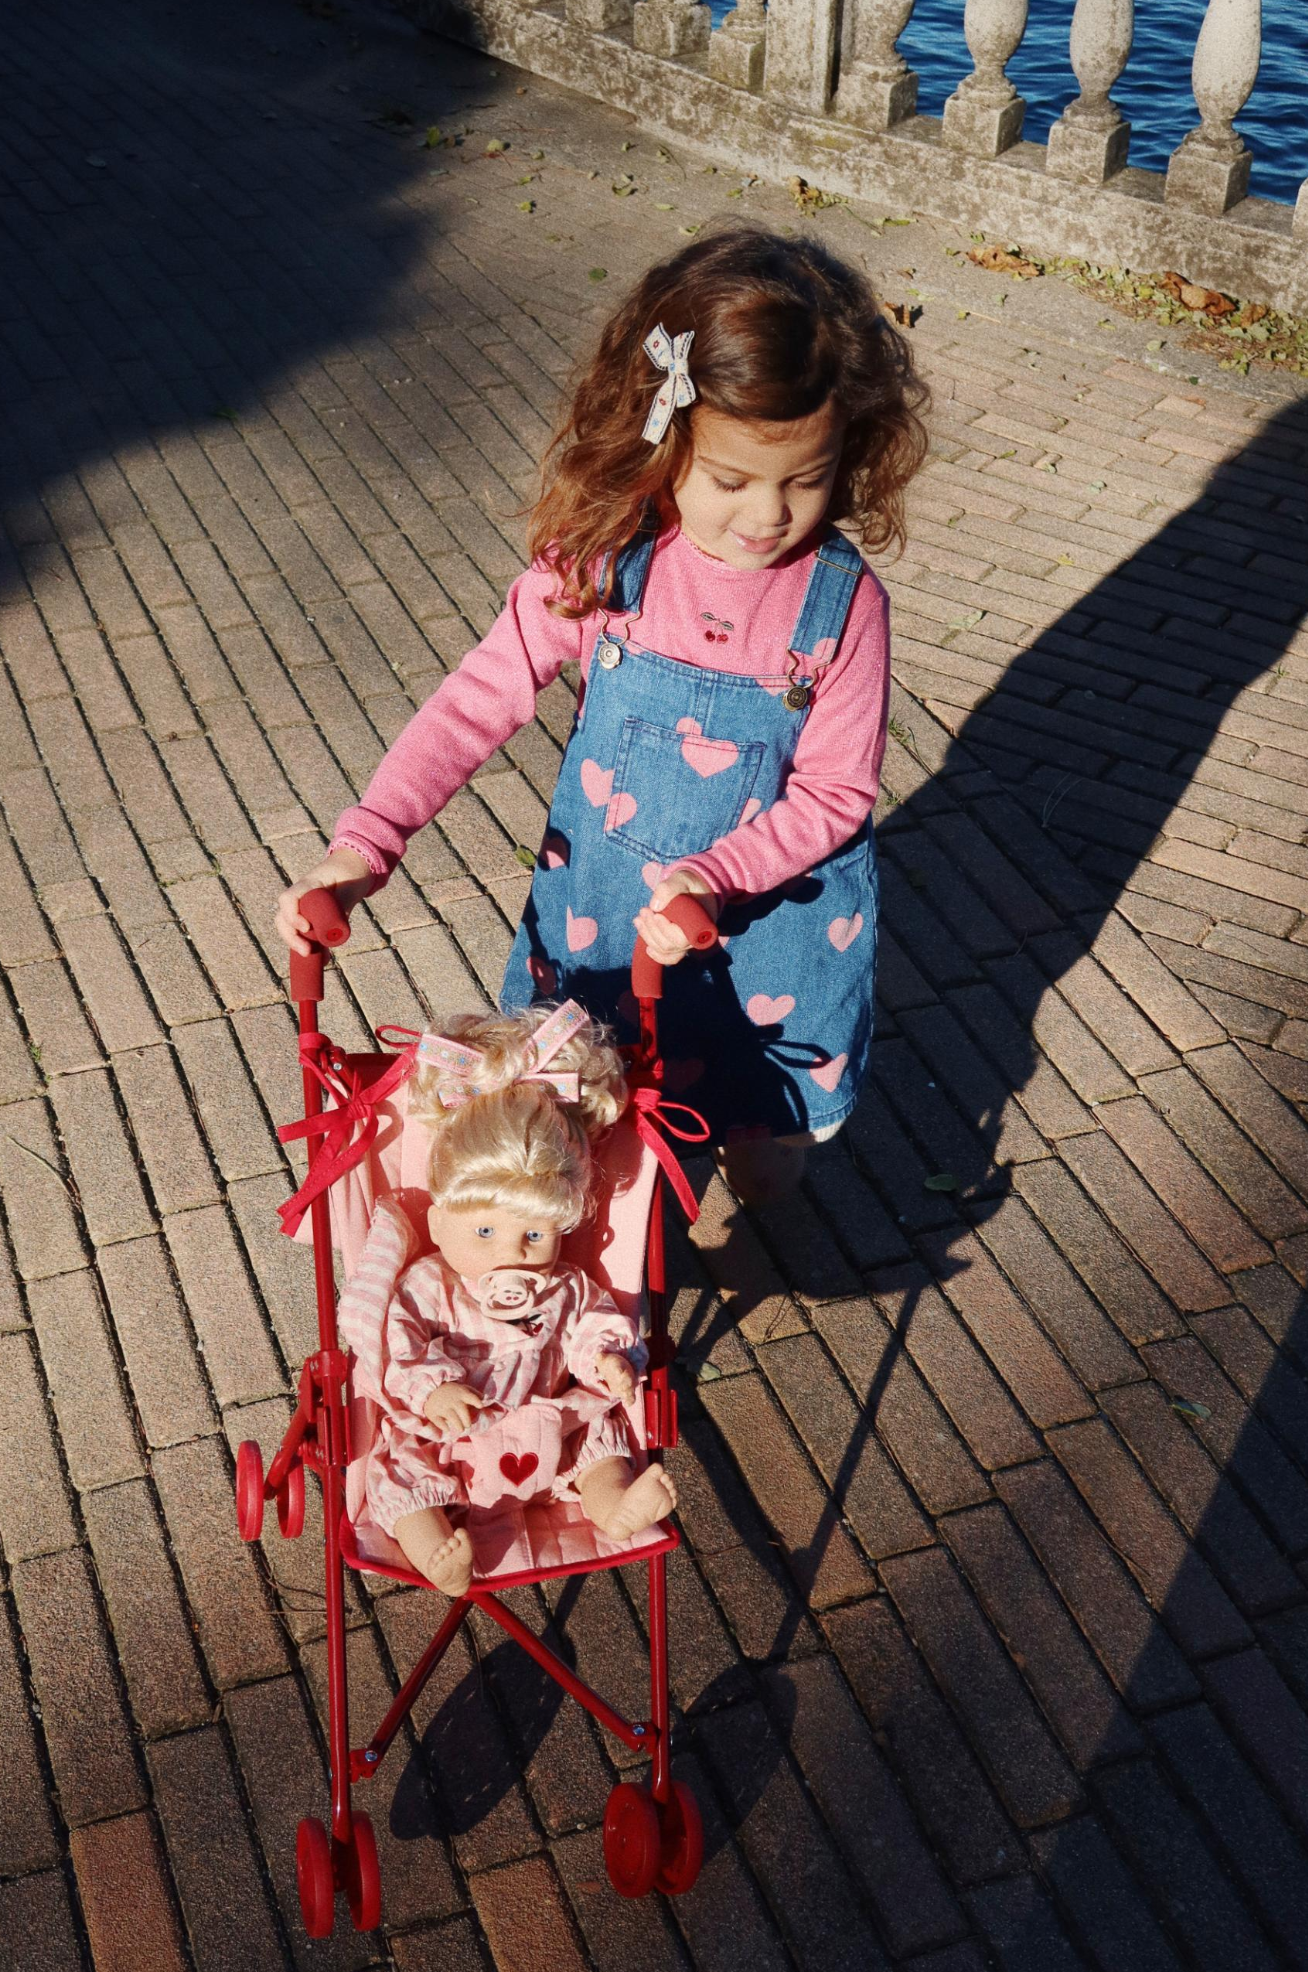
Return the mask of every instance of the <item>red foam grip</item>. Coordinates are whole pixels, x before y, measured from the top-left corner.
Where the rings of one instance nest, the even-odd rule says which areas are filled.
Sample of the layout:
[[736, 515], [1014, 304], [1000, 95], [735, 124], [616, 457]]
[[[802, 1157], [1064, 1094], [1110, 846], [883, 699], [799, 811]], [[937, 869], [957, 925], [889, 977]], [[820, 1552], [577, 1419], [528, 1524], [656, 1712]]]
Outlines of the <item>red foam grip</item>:
[[[717, 942], [718, 934], [715, 922], [694, 897], [688, 894], [682, 894], [673, 898], [660, 914], [668, 918], [688, 939], [692, 949], [701, 951], [709, 949]], [[633, 993], [637, 999], [656, 1000], [662, 997], [662, 966], [652, 958], [642, 939], [638, 938], [634, 949], [631, 974]]]
[[336, 947], [347, 941], [350, 935], [349, 922], [331, 889], [321, 888], [305, 892], [299, 900], [297, 909], [310, 925], [310, 935], [318, 944], [329, 947]]

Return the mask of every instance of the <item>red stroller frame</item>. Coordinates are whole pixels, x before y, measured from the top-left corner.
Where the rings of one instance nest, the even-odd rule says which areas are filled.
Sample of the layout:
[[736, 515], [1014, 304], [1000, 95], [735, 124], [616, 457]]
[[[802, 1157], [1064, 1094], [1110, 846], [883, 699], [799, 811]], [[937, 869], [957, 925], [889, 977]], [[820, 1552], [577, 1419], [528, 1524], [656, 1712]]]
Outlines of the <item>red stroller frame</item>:
[[[480, 1607], [562, 1687], [628, 1748], [651, 1756], [647, 1782], [618, 1782], [608, 1799], [602, 1836], [606, 1866], [613, 1887], [625, 1897], [688, 1891], [700, 1871], [703, 1841], [699, 1811], [689, 1788], [671, 1777], [667, 1639], [666, 1556], [675, 1534], [648, 1558], [651, 1716], [635, 1723], [621, 1716], [500, 1602], [492, 1588], [474, 1585], [451, 1606], [366, 1747], [352, 1750], [349, 1743], [343, 1570], [349, 1551], [344, 1482], [351, 1450], [349, 1358], [338, 1342], [329, 1197], [324, 1187], [309, 1201], [320, 1347], [302, 1366], [295, 1415], [265, 1475], [258, 1443], [243, 1442], [235, 1460], [238, 1531], [247, 1542], [260, 1537], [266, 1500], [275, 1500], [282, 1535], [298, 1537], [304, 1525], [306, 1466], [319, 1476], [324, 1507], [330, 1833], [316, 1817], [300, 1821], [297, 1837], [297, 1878], [303, 1922], [310, 1937], [326, 1937], [333, 1929], [336, 1891], [345, 1891], [354, 1928], [368, 1932], [381, 1922], [380, 1873], [371, 1819], [351, 1806], [351, 1783], [370, 1779], [473, 1605]], [[653, 1459], [677, 1442], [676, 1399], [668, 1381], [674, 1353], [667, 1332], [662, 1209], [663, 1157], [654, 1178], [646, 1247], [649, 1373], [644, 1395], [647, 1450]], [[306, 1120], [322, 1113], [322, 1084], [308, 1064], [330, 1045], [318, 1029], [317, 1008], [323, 997], [324, 948], [344, 943], [350, 929], [331, 892], [319, 889], [300, 898], [299, 911], [313, 927], [313, 954], [290, 956], [290, 997], [297, 1004]], [[628, 1080], [637, 1109], [654, 1108], [661, 1079], [656, 1004], [662, 993], [662, 970], [638, 939], [632, 964], [632, 988], [639, 1007], [640, 1040], [628, 1056]], [[716, 941], [716, 926], [691, 897], [676, 898], [666, 913], [700, 950]], [[621, 1554], [588, 1567], [622, 1566]], [[545, 1567], [532, 1580], [572, 1570]]]

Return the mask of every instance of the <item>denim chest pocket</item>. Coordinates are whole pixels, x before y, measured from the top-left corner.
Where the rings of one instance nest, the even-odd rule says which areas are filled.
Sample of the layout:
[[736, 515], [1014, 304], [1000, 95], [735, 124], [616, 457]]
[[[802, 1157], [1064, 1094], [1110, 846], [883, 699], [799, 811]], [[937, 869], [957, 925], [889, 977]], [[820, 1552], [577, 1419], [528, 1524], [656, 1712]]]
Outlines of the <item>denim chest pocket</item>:
[[623, 723], [605, 821], [607, 839], [641, 856], [664, 863], [702, 852], [739, 825], [753, 795], [767, 748], [761, 740], [738, 743], [704, 734], [695, 720], [684, 719], [673, 729], [630, 716]]

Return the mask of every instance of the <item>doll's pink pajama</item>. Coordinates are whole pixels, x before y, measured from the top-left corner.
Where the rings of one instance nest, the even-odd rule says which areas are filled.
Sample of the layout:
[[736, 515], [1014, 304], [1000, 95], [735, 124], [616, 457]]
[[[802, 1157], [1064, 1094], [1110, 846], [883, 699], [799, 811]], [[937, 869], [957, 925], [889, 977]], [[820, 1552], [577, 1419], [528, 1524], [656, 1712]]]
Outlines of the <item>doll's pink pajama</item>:
[[[633, 1449], [623, 1406], [595, 1376], [602, 1354], [624, 1355], [638, 1373], [645, 1357], [636, 1326], [586, 1274], [564, 1263], [550, 1271], [499, 1269], [475, 1282], [454, 1273], [437, 1253], [406, 1264], [414, 1237], [397, 1206], [379, 1205], [358, 1267], [340, 1301], [340, 1333], [356, 1355], [362, 1382], [381, 1397], [381, 1415], [366, 1469], [365, 1492], [371, 1515], [387, 1534], [404, 1515], [430, 1507], [489, 1506], [508, 1496], [525, 1500], [567, 1494], [578, 1475], [600, 1458], [630, 1456]], [[468, 1385], [487, 1401], [463, 1437], [442, 1438], [423, 1413], [433, 1389], [454, 1382]]]

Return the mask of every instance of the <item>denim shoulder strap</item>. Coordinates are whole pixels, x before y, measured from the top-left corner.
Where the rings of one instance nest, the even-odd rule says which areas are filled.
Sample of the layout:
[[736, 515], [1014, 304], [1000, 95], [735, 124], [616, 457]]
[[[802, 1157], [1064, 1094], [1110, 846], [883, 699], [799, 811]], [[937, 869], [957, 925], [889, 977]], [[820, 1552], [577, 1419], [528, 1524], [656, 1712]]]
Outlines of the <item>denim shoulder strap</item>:
[[615, 614], [638, 613], [660, 525], [654, 515], [646, 515], [637, 532], [617, 554], [612, 595], [607, 605]]
[[789, 646], [794, 654], [811, 658], [824, 645], [828, 657], [841, 636], [857, 583], [866, 566], [857, 549], [835, 528], [830, 528], [819, 545]]

